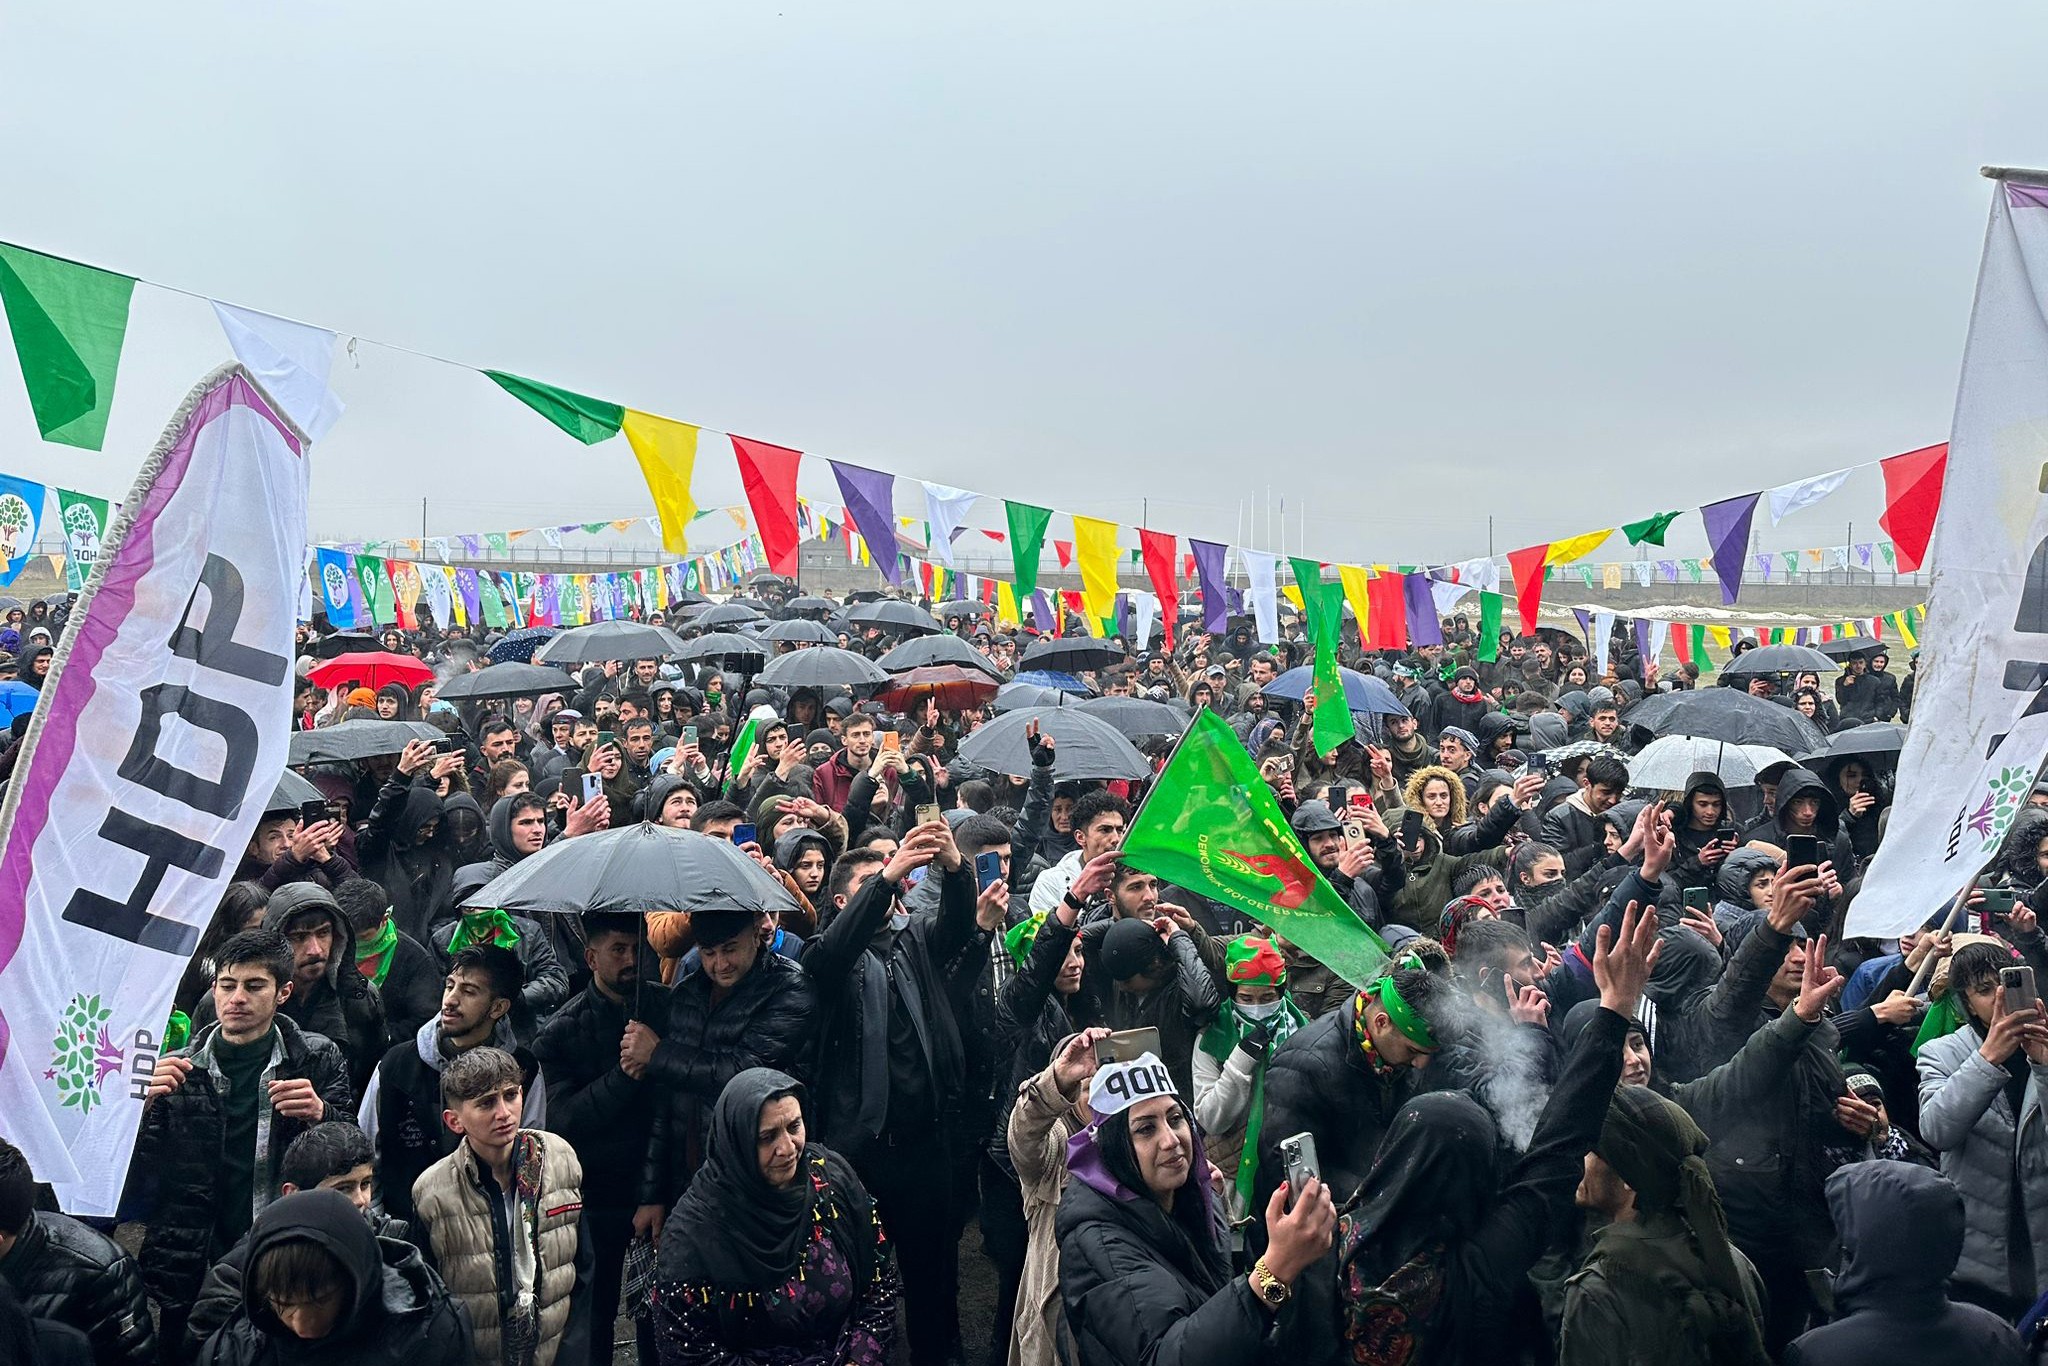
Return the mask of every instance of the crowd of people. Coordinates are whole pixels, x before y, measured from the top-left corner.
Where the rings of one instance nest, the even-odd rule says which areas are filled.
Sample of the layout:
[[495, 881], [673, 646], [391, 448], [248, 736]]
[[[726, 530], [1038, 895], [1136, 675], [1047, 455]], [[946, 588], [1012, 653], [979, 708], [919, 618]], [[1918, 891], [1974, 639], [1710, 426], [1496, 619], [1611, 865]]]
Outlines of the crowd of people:
[[[1267, 690], [1309, 653], [1296, 631], [1261, 645], [1245, 621], [1083, 672], [1076, 687], [1214, 712], [1235, 729], [1315, 868], [1389, 953], [1372, 981], [1348, 982], [1267, 924], [1119, 857], [1149, 782], [1056, 776], [1061, 746], [1034, 728], [1020, 772], [985, 770], [959, 754], [992, 706], [883, 708], [862, 689], [766, 689], [716, 666], [646, 656], [587, 665], [564, 691], [489, 703], [443, 701], [440, 688], [490, 662], [483, 630], [384, 630], [378, 646], [431, 663], [435, 684], [316, 687], [325, 622], [304, 629], [294, 729], [413, 719], [439, 733], [357, 761], [305, 766], [326, 807], [267, 810], [175, 993], [174, 1036], [151, 1081], [119, 1227], [69, 1218], [0, 1140], [0, 1351], [21, 1362], [588, 1364], [943, 1366], [1536, 1363], [1865, 1363], [1888, 1352], [1998, 1363], [2038, 1359], [2048, 1244], [2048, 1022], [2030, 982], [2048, 963], [2035, 908], [2048, 865], [2048, 788], [2038, 789], [1977, 886], [1896, 942], [1844, 933], [1891, 802], [1884, 758], [1782, 759], [1739, 786], [1708, 771], [1654, 790], [1631, 779], [1645, 697], [1703, 685], [1698, 673], [1547, 631], [1482, 651], [1470, 618], [1447, 617], [1444, 646], [1365, 653], [1347, 629], [1342, 662], [1383, 680], [1406, 713], [1363, 717], [1354, 740], [1318, 755], [1306, 703]], [[693, 911], [528, 916], [490, 905], [489, 884], [554, 845], [640, 822], [734, 842], [788, 894], [779, 913], [697, 899]], [[1841, 670], [1742, 682], [1827, 731], [1911, 714], [1912, 687], [1878, 650]], [[1034, 637], [966, 610], [942, 623], [1006, 677]], [[997, 1289], [992, 1333], [962, 1332], [961, 1258], [986, 1257]], [[897, 637], [818, 612], [843, 647], [878, 657]], [[1156, 773], [1175, 736], [1141, 737]]]

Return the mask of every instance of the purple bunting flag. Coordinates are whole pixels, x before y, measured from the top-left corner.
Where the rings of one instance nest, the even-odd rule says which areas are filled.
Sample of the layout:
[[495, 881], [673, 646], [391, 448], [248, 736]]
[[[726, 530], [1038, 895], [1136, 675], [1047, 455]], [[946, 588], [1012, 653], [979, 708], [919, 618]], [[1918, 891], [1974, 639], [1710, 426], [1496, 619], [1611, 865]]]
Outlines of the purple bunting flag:
[[1706, 505], [1700, 509], [1712, 553], [1712, 562], [1721, 586], [1724, 606], [1736, 603], [1740, 591], [1742, 570], [1754, 512], [1761, 495], [1752, 493]]
[[850, 518], [868, 546], [875, 563], [892, 585], [901, 586], [903, 575], [895, 529], [893, 491], [894, 475], [838, 461], [829, 461]]
[[1444, 639], [1429, 576], [1420, 572], [1403, 575], [1403, 587], [1407, 630], [1410, 646], [1443, 645]]
[[1188, 544], [1196, 564], [1203, 607], [1205, 631], [1219, 635], [1225, 631], [1231, 609], [1225, 575], [1227, 547], [1221, 544], [1190, 538]]

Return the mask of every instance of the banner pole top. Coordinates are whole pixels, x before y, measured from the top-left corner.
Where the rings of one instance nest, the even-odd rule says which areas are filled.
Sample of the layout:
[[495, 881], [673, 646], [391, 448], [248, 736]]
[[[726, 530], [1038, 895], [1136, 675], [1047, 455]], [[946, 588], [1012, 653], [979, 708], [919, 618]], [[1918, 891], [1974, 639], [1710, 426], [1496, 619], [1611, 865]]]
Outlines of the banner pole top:
[[1982, 166], [1979, 175], [1990, 179], [2048, 185], [2048, 170], [2000, 166]]

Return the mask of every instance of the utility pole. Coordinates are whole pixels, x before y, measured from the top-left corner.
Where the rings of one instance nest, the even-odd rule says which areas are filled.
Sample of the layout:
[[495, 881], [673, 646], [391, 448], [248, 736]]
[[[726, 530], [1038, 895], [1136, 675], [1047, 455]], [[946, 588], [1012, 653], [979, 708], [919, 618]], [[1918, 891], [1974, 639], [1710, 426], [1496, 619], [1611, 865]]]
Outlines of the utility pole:
[[421, 515], [421, 538], [423, 542], [427, 535], [428, 513], [428, 499], [423, 496]]

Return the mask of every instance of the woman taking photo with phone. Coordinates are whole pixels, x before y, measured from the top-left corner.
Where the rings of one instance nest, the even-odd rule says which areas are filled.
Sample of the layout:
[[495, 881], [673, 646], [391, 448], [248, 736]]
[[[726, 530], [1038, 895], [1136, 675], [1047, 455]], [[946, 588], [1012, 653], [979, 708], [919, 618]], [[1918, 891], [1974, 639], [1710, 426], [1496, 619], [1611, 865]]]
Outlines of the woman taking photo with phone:
[[663, 1227], [656, 1269], [654, 1329], [662, 1366], [696, 1366], [700, 1363], [773, 1361], [779, 1366], [884, 1366], [891, 1359], [900, 1286], [893, 1256], [871, 1199], [850, 1166], [834, 1152], [807, 1141], [802, 1084], [774, 1069], [754, 1068], [737, 1073], [721, 1092], [709, 1125], [704, 1162]]
[[1090, 1082], [1088, 1108], [1095, 1121], [1069, 1145], [1069, 1178], [1057, 1217], [1061, 1295], [1082, 1366], [1246, 1366], [1258, 1360], [1295, 1283], [1331, 1246], [1336, 1214], [1328, 1191], [1314, 1178], [1293, 1194], [1283, 1183], [1264, 1210], [1268, 1247], [1248, 1275], [1232, 1275], [1228, 1240], [1210, 1170], [1189, 1112], [1163, 1063], [1149, 1052], [1132, 1061], [1100, 1064]]

